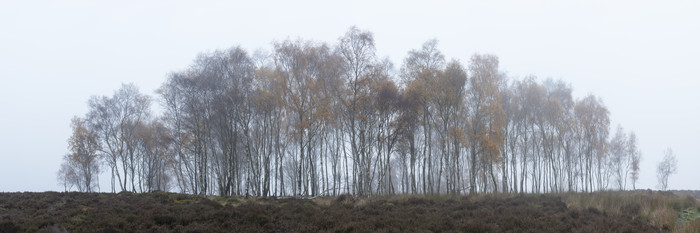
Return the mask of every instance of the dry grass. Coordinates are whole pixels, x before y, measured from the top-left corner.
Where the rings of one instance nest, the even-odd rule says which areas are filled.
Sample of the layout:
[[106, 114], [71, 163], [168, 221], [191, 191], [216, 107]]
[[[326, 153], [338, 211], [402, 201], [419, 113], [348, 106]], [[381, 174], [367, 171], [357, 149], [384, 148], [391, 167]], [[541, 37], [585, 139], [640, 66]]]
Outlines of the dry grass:
[[680, 233], [696, 233], [700, 232], [700, 219], [696, 219], [696, 220], [689, 222], [686, 226], [681, 229], [675, 231], [675, 232]]
[[689, 196], [679, 197], [669, 192], [635, 191], [628, 191], [626, 192], [607, 192], [585, 193], [570, 193], [561, 195], [569, 208], [580, 209], [595, 208], [604, 212], [625, 215], [633, 218], [640, 217], [649, 222], [660, 230], [664, 231], [681, 232], [698, 232], [698, 220], [687, 223], [680, 224], [679, 220], [680, 212], [685, 209], [690, 208], [698, 209], [699, 206], [695, 198]]
[[326, 207], [330, 206], [335, 198], [336, 197], [318, 197], [311, 200], [316, 204], [316, 205]]

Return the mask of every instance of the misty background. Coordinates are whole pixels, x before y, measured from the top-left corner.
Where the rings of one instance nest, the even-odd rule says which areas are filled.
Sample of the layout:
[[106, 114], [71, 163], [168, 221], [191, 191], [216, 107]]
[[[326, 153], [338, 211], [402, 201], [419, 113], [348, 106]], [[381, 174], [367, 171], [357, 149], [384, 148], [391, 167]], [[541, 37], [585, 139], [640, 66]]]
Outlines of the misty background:
[[[512, 80], [535, 74], [541, 81], [547, 78], [562, 79], [574, 87], [574, 98], [582, 98], [590, 92], [601, 98], [610, 111], [611, 133], [618, 124], [637, 134], [643, 158], [638, 188], [656, 188], [656, 164], [662, 159], [664, 149], [671, 147], [678, 160], [678, 173], [670, 177], [668, 189], [700, 189], [699, 175], [700, 149], [697, 145], [700, 114], [700, 14], [700, 3], [693, 1], [591, 1], [586, 3], [567, 1], [352, 1], [266, 1], [222, 3], [215, 1], [196, 1], [109, 2], [70, 1], [0, 1], [0, 160], [0, 192], [64, 190], [58, 185], [56, 174], [68, 145], [71, 117], [85, 115], [90, 95], [109, 96], [124, 83], [134, 83], [144, 93], [158, 99], [154, 92], [165, 80], [167, 73], [185, 69], [199, 53], [240, 45], [251, 52], [258, 48], [270, 51], [272, 41], [300, 38], [334, 44], [351, 25], [373, 32], [379, 56], [388, 56], [398, 68], [409, 50], [418, 48], [427, 40], [436, 38], [445, 57], [459, 59], [464, 65], [473, 53], [490, 53], [500, 57], [500, 67]], [[102, 191], [109, 191], [109, 175], [104, 172], [101, 181]], [[154, 101], [153, 109], [158, 113], [160, 105]]]

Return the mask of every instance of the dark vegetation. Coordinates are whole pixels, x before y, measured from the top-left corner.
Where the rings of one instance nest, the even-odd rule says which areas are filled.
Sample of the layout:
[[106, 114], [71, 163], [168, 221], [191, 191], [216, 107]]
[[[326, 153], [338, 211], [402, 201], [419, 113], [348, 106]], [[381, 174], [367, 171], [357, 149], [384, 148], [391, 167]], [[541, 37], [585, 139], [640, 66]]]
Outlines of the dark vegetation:
[[[434, 196], [392, 196], [365, 198], [357, 198], [347, 195], [309, 199], [288, 199], [228, 197], [208, 197], [160, 192], [137, 194], [125, 192], [117, 194], [91, 193], [64, 193], [49, 192], [45, 193], [0, 193], [0, 232], [673, 232], [697, 232], [698, 220], [688, 219], [682, 223], [677, 221], [682, 211], [697, 211], [697, 204], [693, 197], [678, 197], [671, 193], [624, 192], [584, 194], [510, 195]], [[664, 222], [656, 217], [670, 213], [671, 219]]]

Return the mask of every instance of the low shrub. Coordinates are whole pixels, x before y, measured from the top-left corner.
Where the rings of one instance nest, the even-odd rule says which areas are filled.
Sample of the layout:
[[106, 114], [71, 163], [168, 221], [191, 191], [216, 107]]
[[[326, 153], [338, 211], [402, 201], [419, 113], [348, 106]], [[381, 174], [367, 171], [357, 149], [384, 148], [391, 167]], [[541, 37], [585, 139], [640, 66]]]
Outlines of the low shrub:
[[20, 228], [13, 223], [13, 222], [6, 220], [2, 221], [0, 221], [0, 233], [3, 233], [8, 232], [6, 233], [15, 232], [19, 232]]
[[236, 197], [204, 197], [191, 195], [153, 192], [142, 194], [127, 193], [113, 194], [58, 193], [32, 194], [0, 194], [0, 232], [59, 232], [63, 230], [73, 232], [452, 232], [457, 231], [478, 232], [657, 232], [664, 229], [684, 229], [697, 225], [696, 221], [678, 225], [674, 220], [673, 199], [683, 206], [691, 205], [690, 201], [662, 195], [649, 197], [643, 195], [606, 193], [549, 195], [515, 195], [427, 196], [404, 195], [361, 198], [345, 195], [330, 198], [302, 199], [240, 199]]
[[177, 221], [177, 220], [175, 217], [167, 215], [155, 215], [157, 216], [153, 216], [153, 221], [158, 225], [171, 225]]

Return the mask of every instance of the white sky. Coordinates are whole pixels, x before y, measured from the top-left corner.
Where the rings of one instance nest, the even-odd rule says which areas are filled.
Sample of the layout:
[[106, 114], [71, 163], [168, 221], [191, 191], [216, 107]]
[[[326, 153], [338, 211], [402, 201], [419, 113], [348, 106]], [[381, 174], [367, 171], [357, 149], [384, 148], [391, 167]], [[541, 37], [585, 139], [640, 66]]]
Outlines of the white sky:
[[[185, 69], [198, 53], [240, 45], [251, 52], [259, 48], [271, 50], [271, 41], [300, 38], [333, 43], [350, 27], [356, 25], [375, 34], [378, 55], [390, 57], [397, 68], [409, 50], [419, 48], [427, 39], [436, 38], [440, 41], [439, 47], [446, 56], [466, 62], [473, 53], [491, 53], [500, 57], [501, 66], [512, 78], [536, 74], [541, 80], [550, 77], [572, 83], [575, 99], [591, 93], [603, 98], [611, 113], [611, 135], [617, 124], [637, 133], [643, 155], [640, 188], [656, 188], [655, 168], [667, 146], [673, 149], [679, 161], [678, 173], [670, 178], [670, 189], [700, 189], [700, 139], [700, 12], [700, 1], [573, 1], [563, 0], [541, 1], [371, 1], [239, 1], [105, 1], [83, 0], [49, 1], [24, 1], [0, 0], [0, 192], [63, 190], [57, 185], [56, 172], [67, 149], [70, 118], [75, 115], [83, 116], [87, 110], [87, 101], [91, 95], [110, 95], [124, 83], [134, 82], [145, 93], [153, 96], [168, 72]], [[101, 188], [108, 189], [104, 181]]]

